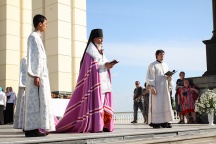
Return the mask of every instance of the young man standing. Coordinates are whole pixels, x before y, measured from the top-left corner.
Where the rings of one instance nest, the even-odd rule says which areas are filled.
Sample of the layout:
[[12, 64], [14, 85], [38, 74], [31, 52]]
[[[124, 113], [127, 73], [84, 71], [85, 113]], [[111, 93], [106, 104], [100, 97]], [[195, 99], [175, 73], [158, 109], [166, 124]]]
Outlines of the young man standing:
[[149, 100], [150, 98], [149, 105], [149, 113], [148, 122], [152, 128], [159, 128], [161, 127], [166, 128], [170, 128], [172, 127], [170, 123], [169, 122], [173, 121], [174, 117], [171, 105], [170, 98], [170, 92], [169, 88], [171, 85], [171, 76], [165, 76], [165, 73], [168, 72], [168, 68], [167, 64], [163, 62], [165, 52], [162, 50], [157, 50], [155, 55], [156, 57], [156, 61], [150, 64], [148, 68], [146, 80], [148, 88], [149, 86], [150, 88], [150, 95]]
[[42, 129], [50, 131], [54, 131], [55, 129], [54, 121], [54, 117], [52, 112], [50, 92], [50, 86], [48, 73], [46, 53], [41, 39], [41, 33], [46, 31], [47, 25], [47, 20], [45, 16], [39, 14], [34, 16], [33, 21], [33, 25], [34, 23], [35, 30], [28, 38], [27, 61], [27, 72], [26, 83], [25, 112], [24, 126], [25, 134], [26, 137], [31, 137], [46, 136], [46, 134], [42, 133], [40, 133], [38, 129]]

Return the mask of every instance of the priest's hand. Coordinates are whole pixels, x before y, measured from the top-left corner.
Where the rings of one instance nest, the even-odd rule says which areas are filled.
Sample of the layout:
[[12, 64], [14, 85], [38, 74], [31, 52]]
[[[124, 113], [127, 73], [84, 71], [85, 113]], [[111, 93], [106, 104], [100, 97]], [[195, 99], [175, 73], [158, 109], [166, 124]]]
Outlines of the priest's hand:
[[109, 62], [105, 63], [105, 67], [108, 69], [110, 69], [115, 65], [112, 63], [107, 63]]
[[156, 89], [155, 88], [151, 88], [151, 93], [155, 95], [157, 94]]
[[40, 78], [38, 77], [34, 77], [34, 85], [40, 87]]

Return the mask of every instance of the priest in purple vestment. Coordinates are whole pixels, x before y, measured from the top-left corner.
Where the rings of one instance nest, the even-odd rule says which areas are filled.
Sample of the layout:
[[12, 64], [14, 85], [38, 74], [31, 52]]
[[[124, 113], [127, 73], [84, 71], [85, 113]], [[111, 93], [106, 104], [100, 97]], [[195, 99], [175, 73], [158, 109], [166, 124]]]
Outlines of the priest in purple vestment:
[[83, 133], [92, 132], [90, 133], [99, 132], [112, 132], [114, 128], [113, 120], [114, 116], [113, 113], [112, 92], [111, 75], [110, 70], [116, 63], [109, 62], [106, 58], [102, 48], [103, 38], [103, 34], [102, 29], [92, 29], [87, 45], [80, 64], [80, 71], [76, 87], [64, 114], [63, 118], [60, 121], [56, 126], [56, 132], [66, 132]]

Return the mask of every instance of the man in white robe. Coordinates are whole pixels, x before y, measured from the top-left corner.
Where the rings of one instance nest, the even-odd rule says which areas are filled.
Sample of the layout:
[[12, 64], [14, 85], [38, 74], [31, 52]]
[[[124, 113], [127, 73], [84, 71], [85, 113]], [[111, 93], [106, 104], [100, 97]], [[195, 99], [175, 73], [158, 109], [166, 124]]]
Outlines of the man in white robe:
[[14, 128], [18, 128], [19, 129], [23, 128], [23, 114], [24, 98], [26, 83], [26, 72], [27, 62], [27, 58], [25, 55], [25, 57], [21, 59], [20, 64], [20, 70], [19, 85], [16, 104], [16, 109], [14, 117]]
[[164, 74], [168, 71], [168, 67], [166, 63], [163, 62], [164, 56], [164, 51], [162, 50], [157, 50], [155, 56], [156, 54], [156, 61], [150, 64], [148, 68], [146, 80], [148, 88], [150, 88], [149, 103], [149, 111], [148, 122], [151, 127], [155, 128], [159, 128], [161, 127], [166, 128], [170, 128], [172, 127], [170, 122], [174, 120], [174, 118], [170, 100], [170, 92], [169, 88], [171, 84], [171, 76], [165, 76]]
[[47, 25], [47, 20], [45, 16], [39, 14], [34, 16], [33, 21], [33, 25], [34, 23], [35, 30], [28, 38], [27, 61], [27, 70], [26, 85], [25, 108], [25, 117], [24, 124], [25, 136], [27, 137], [31, 137], [44, 136], [47, 134], [41, 133], [40, 133], [38, 129], [43, 129], [49, 131], [55, 131], [55, 128], [53, 115], [51, 103], [51, 96], [49, 78], [48, 74], [47, 61], [46, 53], [41, 39], [41, 33], [46, 31]]

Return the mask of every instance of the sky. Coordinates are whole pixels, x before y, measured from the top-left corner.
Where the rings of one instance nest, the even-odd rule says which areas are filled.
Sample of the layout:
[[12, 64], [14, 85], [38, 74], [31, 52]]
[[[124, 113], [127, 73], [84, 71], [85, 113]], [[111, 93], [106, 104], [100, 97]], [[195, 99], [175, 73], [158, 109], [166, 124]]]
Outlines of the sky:
[[[212, 36], [213, 27], [212, 12], [212, 0], [131, 0], [86, 0], [87, 4], [87, 36], [88, 38], [91, 30], [97, 28], [102, 28], [104, 36], [103, 48], [106, 56], [110, 61], [114, 59], [119, 59], [120, 61], [111, 71], [112, 77], [114, 112], [133, 112], [133, 91], [135, 87], [135, 81], [140, 81], [142, 87], [144, 86], [148, 65], [155, 61], [155, 51], [162, 48], [165, 52], [164, 62], [168, 64], [170, 70], [176, 70], [177, 72], [173, 77], [173, 83], [175, 87], [176, 80], [179, 78], [179, 72], [183, 70], [186, 74], [186, 77], [200, 77], [207, 70], [206, 65], [206, 48], [202, 41], [210, 39]], [[175, 91], [173, 88], [173, 94]]]

